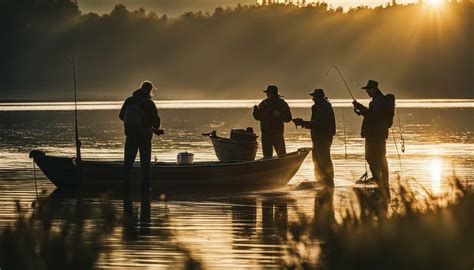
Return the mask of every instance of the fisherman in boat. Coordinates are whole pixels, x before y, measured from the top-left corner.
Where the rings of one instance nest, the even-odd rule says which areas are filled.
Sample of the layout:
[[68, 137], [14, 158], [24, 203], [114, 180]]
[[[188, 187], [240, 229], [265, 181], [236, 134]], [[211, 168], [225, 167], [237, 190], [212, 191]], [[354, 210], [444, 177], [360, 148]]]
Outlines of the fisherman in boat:
[[284, 123], [290, 122], [292, 118], [291, 112], [289, 106], [282, 98], [278, 91], [278, 86], [270, 85], [264, 91], [268, 97], [259, 104], [254, 106], [253, 117], [260, 122], [261, 131], [262, 149], [264, 158], [271, 158], [273, 155], [273, 147], [279, 157], [286, 155], [286, 149], [284, 137]]
[[353, 105], [355, 113], [363, 117], [361, 132], [361, 137], [365, 139], [365, 158], [370, 168], [372, 175], [372, 179], [379, 187], [383, 191], [389, 196], [389, 171], [386, 156], [386, 142], [389, 133], [388, 129], [392, 126], [395, 106], [395, 97], [390, 94], [384, 95], [378, 87], [378, 82], [373, 80], [369, 80], [366, 86], [362, 87], [372, 99], [368, 108], [354, 100]]
[[312, 113], [310, 121], [305, 121], [300, 118], [296, 118], [293, 120], [296, 125], [311, 130], [311, 137], [313, 145], [312, 156], [314, 167], [315, 179], [327, 186], [334, 186], [334, 173], [333, 164], [331, 159], [330, 148], [332, 144], [335, 133], [335, 118], [332, 106], [325, 94], [323, 89], [316, 89], [309, 94], [314, 102], [314, 104], [311, 109]]
[[134, 92], [132, 96], [126, 99], [120, 111], [119, 117], [124, 123], [125, 133], [126, 137], [124, 155], [124, 189], [131, 189], [132, 168], [138, 151], [140, 152], [141, 178], [141, 187], [142, 191], [146, 191], [151, 190], [150, 184], [151, 142], [153, 132], [157, 135], [164, 134], [160, 127], [160, 118], [156, 106], [152, 99], [152, 90], [157, 90], [150, 81], [144, 81], [139, 89]]

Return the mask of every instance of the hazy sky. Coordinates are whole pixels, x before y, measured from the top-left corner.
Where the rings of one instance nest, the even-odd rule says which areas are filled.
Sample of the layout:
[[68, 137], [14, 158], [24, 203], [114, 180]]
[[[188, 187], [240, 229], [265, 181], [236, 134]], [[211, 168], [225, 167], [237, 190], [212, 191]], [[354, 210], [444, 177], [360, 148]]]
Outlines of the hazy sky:
[[[115, 5], [119, 3], [124, 4], [132, 10], [141, 7], [151, 11], [152, 10], [160, 15], [165, 14], [172, 16], [178, 15], [188, 11], [213, 11], [215, 7], [222, 7], [235, 6], [239, 3], [243, 5], [256, 3], [256, 0], [78, 0], [80, 8], [83, 12], [109, 13]], [[325, 2], [333, 6], [342, 6], [345, 8], [354, 7], [362, 5], [373, 6], [383, 5], [391, 0], [326, 0]], [[414, 0], [397, 0], [398, 3], [407, 3], [414, 2]], [[315, 1], [307, 0], [307, 3]], [[292, 0], [296, 3], [299, 0]], [[280, 2], [284, 2], [284, 0], [280, 0]], [[262, 0], [257, 1], [261, 2]]]

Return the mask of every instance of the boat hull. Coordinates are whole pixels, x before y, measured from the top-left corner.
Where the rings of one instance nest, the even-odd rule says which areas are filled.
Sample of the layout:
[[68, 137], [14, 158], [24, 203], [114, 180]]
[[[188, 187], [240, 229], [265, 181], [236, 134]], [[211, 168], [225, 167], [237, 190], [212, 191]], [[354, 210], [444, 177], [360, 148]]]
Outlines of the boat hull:
[[[311, 149], [303, 148], [284, 157], [251, 161], [233, 162], [199, 162], [189, 165], [179, 165], [175, 163], [160, 163], [152, 164], [151, 171], [151, 185], [154, 190], [185, 189], [198, 189], [215, 190], [219, 189], [238, 190], [253, 190], [278, 188], [286, 185], [296, 173]], [[123, 162], [84, 160], [76, 163], [75, 158], [51, 156], [35, 150], [30, 155], [38, 166], [51, 182], [60, 188], [85, 189], [117, 189], [122, 188], [123, 168]], [[139, 187], [140, 169], [138, 162], [133, 167], [132, 186]]]

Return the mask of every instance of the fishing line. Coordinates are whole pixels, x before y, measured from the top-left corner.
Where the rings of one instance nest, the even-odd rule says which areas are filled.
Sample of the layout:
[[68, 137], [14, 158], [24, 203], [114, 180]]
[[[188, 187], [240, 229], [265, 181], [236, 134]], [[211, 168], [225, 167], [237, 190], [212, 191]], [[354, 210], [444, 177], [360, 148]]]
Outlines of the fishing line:
[[345, 116], [344, 111], [342, 111], [343, 129], [344, 147], [345, 165], [346, 171], [347, 173], [348, 166], [347, 161], [348, 163], [347, 145], [346, 127], [345, 124]]
[[395, 134], [391, 128], [390, 131], [390, 132], [392, 135], [393, 140], [396, 151], [398, 158], [400, 170], [401, 173], [402, 171], [402, 165], [400, 153], [399, 154], [398, 146], [396, 141]]
[[231, 128], [232, 129], [244, 119], [244, 117], [246, 117], [249, 112], [254, 108], [252, 107], [250, 108], [245, 112]]
[[[329, 68], [327, 73], [329, 73], [332, 68], [333, 68], [337, 71], [345, 86], [347, 90], [353, 101], [355, 101], [355, 99], [352, 93], [351, 92], [346, 80], [345, 79], [340, 70], [336, 65], [331, 65]], [[366, 161], [364, 161], [365, 169], [365, 173], [360, 177], [358, 181], [367, 181], [368, 179], [368, 172], [367, 165]]]
[[[400, 173], [403, 173], [403, 169], [402, 164], [400, 153], [399, 153], [397, 144], [395, 136], [395, 134], [391, 128], [390, 131], [392, 134], [392, 136], [399, 161]], [[433, 196], [431, 193], [424, 185], [414, 178], [412, 178], [413, 181], [422, 188], [423, 191], [431, 198], [433, 198]], [[399, 184], [400, 186], [400, 181]]]
[[405, 140], [403, 136], [402, 125], [401, 126], [400, 114], [398, 108], [399, 107], [396, 107], [396, 111], [398, 120], [400, 136], [401, 149], [402, 153], [405, 153]]
[[323, 72], [324, 76], [317, 77], [319, 78], [316, 80], [316, 87], [319, 83], [321, 78], [321, 81], [327, 77], [332, 67], [333, 66], [329, 66], [325, 73], [324, 74]]
[[[347, 138], [346, 133], [345, 118], [344, 111], [342, 111], [343, 129], [344, 148], [345, 163], [346, 171], [347, 171], [348, 166], [347, 161], [348, 163], [347, 144]], [[342, 75], [338, 69], [335, 65], [330, 65], [324, 74], [324, 76], [320, 76], [323, 78], [321, 80], [326, 78], [329, 74], [331, 70], [333, 67], [337, 69], [340, 75], [344, 81], [344, 83], [346, 83]], [[318, 84], [320, 80], [319, 79], [316, 81], [316, 85]], [[347, 83], [346, 86], [348, 89]], [[350, 94], [350, 89], [349, 92]]]
[[360, 183], [360, 181], [363, 182], [367, 182], [369, 179], [368, 175], [368, 171], [367, 162], [364, 160], [365, 171], [358, 180]]

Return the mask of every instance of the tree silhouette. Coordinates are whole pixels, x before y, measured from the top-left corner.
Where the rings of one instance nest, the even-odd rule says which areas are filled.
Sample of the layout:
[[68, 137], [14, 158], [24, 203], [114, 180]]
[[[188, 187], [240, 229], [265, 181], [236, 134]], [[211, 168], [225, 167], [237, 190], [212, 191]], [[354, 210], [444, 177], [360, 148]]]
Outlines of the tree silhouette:
[[[75, 2], [66, 0], [0, 0], [0, 58], [0, 99], [69, 99], [70, 76], [69, 61], [71, 54], [76, 54], [81, 97], [91, 99], [120, 99], [136, 86], [137, 81], [148, 79], [160, 82], [160, 98], [253, 98], [259, 95], [257, 90], [270, 82], [278, 84], [287, 97], [304, 97], [331, 64], [337, 64], [343, 68], [349, 81], [357, 86], [370, 78], [377, 78], [386, 88], [396, 90], [398, 97], [472, 97], [472, 21], [473, 3], [453, 3], [444, 6], [442, 11], [428, 11], [423, 4], [399, 5], [394, 0], [390, 6], [377, 8], [359, 7], [344, 13], [341, 8], [330, 8], [325, 2], [300, 5], [267, 1], [260, 5], [246, 6], [240, 5], [233, 8], [217, 7], [212, 14], [200, 12], [188, 12], [174, 18], [141, 9], [129, 11], [125, 5], [117, 4], [108, 15], [81, 14]], [[347, 98], [344, 89], [340, 89], [340, 82], [328, 76], [323, 87], [330, 88], [332, 98]]]

